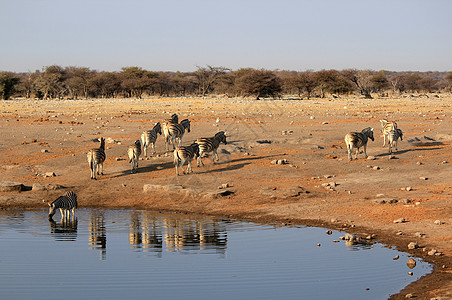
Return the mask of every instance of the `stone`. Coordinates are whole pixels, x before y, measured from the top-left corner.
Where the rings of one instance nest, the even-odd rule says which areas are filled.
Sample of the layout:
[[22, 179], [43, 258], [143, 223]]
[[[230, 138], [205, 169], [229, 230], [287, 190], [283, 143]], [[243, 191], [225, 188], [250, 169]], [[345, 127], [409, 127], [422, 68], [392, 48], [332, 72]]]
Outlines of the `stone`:
[[380, 167], [379, 166], [375, 166], [371, 169], [376, 170], [380, 170]]
[[46, 172], [44, 175], [44, 177], [54, 177], [57, 175], [53, 172]]
[[405, 218], [401, 218], [394, 220], [393, 223], [402, 223], [406, 222]]
[[326, 233], [327, 235], [331, 235], [332, 233], [332, 231], [331, 230], [327, 230]]
[[47, 153], [50, 152], [46, 149], [43, 149], [42, 148], [41, 153]]
[[48, 184], [44, 187], [48, 190], [57, 190], [66, 188], [65, 186], [57, 184]]
[[420, 232], [416, 232], [414, 235], [417, 237], [424, 237], [425, 235], [425, 234]]
[[0, 192], [20, 191], [21, 191], [25, 189], [25, 186], [21, 183], [17, 182], [5, 181], [0, 181]]
[[398, 260], [399, 259], [399, 255], [397, 255], [392, 259], [394, 260]]
[[47, 190], [45, 186], [41, 184], [37, 183], [34, 183], [32, 186], [32, 191], [42, 191]]
[[415, 249], [419, 248], [418, 244], [416, 242], [412, 242], [408, 244], [408, 249], [412, 250]]
[[420, 180], [428, 180], [428, 178], [426, 177], [419, 177]]
[[411, 258], [407, 260], [407, 263], [406, 263], [409, 268], [412, 269], [416, 266], [416, 261], [412, 258]]
[[427, 252], [429, 253], [426, 253], [430, 256], [432, 256], [436, 254], [437, 252], [437, 250], [433, 249]]
[[438, 225], [442, 225], [444, 223], [440, 220], [436, 220], [435, 219], [434, 224]]
[[374, 156], [369, 156], [368, 155], [367, 160], [374, 160], [377, 158]]

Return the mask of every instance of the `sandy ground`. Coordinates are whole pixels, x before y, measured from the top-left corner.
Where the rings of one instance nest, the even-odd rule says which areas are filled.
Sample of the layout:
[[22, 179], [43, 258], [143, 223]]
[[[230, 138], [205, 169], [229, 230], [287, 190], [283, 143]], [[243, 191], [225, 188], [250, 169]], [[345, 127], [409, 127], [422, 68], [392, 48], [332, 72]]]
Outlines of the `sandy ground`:
[[[46, 207], [44, 201], [54, 200], [66, 190], [51, 190], [57, 184], [75, 190], [79, 197], [79, 205], [85, 207], [133, 208], [203, 214], [265, 222], [279, 223], [283, 226], [301, 224], [346, 230], [365, 238], [372, 235], [378, 241], [398, 248], [435, 264], [433, 273], [410, 285], [393, 299], [401, 299], [410, 293], [420, 299], [452, 299], [452, 183], [450, 177], [452, 169], [452, 95], [429, 95], [396, 99], [364, 99], [355, 98], [261, 101], [241, 99], [166, 99], [63, 100], [55, 101], [13, 100], [0, 102], [0, 167], [1, 181], [19, 182], [28, 187], [35, 185], [33, 190], [0, 192], [0, 212], [15, 207]], [[168, 118], [173, 112], [191, 120], [191, 132], [185, 134], [183, 141], [187, 144], [200, 137], [213, 136], [219, 129], [227, 132], [228, 145], [220, 145], [220, 163], [213, 165], [210, 157], [204, 159], [205, 167], [193, 166], [193, 174], [176, 176], [171, 152], [166, 153], [163, 137], [157, 139], [157, 154], [147, 159], [140, 160], [138, 172], [132, 175], [126, 158], [128, 146], [140, 137], [142, 131], [152, 128], [155, 122]], [[359, 155], [358, 160], [348, 161], [344, 139], [348, 131], [359, 131], [369, 126], [375, 129], [375, 142], [370, 141], [366, 152], [375, 159], [364, 159], [364, 153]], [[86, 155], [88, 150], [100, 144], [93, 141], [101, 136], [116, 141], [107, 145], [105, 171], [96, 181], [90, 179]], [[392, 159], [384, 147], [379, 119], [396, 120], [405, 135]], [[419, 249], [408, 250], [409, 242], [417, 242]], [[285, 160], [287, 164], [271, 164], [275, 160]], [[440, 254], [430, 256], [432, 248]], [[405, 222], [393, 223], [403, 217]], [[57, 176], [44, 176], [49, 172]], [[149, 183], [148, 190], [142, 188]]]

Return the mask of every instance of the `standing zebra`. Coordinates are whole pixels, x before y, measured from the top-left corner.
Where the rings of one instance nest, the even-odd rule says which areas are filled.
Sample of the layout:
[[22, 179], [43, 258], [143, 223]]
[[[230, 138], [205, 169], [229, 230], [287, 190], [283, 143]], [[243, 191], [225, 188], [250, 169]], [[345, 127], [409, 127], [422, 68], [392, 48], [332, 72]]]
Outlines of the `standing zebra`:
[[389, 132], [392, 130], [396, 130], [397, 128], [397, 123], [394, 121], [388, 121], [385, 119], [380, 120], [380, 121], [382, 129], [381, 129], [383, 136], [384, 141], [382, 147], [385, 147], [386, 143], [386, 138], [387, 136], [389, 141]]
[[91, 173], [91, 179], [93, 179], [97, 180], [96, 176], [96, 172], [99, 176], [99, 174], [103, 174], [103, 164], [106, 158], [105, 149], [105, 140], [102, 136], [100, 143], [101, 141], [101, 144], [99, 148], [95, 148], [90, 150], [87, 154], [88, 164], [89, 162]]
[[345, 135], [345, 142], [347, 146], [348, 156], [349, 160], [352, 160], [352, 156], [351, 153], [353, 149], [353, 147], [357, 148], [355, 156], [355, 159], [357, 159], [359, 148], [362, 147], [364, 148], [364, 152], [365, 158], [367, 158], [366, 147], [367, 147], [367, 143], [369, 138], [374, 142], [373, 128], [368, 127], [368, 128], [363, 129], [362, 132], [351, 132]]
[[179, 120], [178, 116], [177, 114], [173, 114], [171, 117], [171, 119], [167, 119], [162, 122], [162, 131], [165, 139], [166, 149], [168, 151], [170, 140], [170, 136], [168, 130], [168, 125], [171, 124], [178, 124]]
[[156, 152], [155, 149], [155, 145], [157, 137], [158, 134], [162, 135], [162, 132], [161, 125], [158, 121], [155, 125], [151, 130], [144, 131], [141, 136], [141, 142], [143, 146], [143, 148], [144, 156], [147, 157], [147, 149], [150, 144], [152, 145], [153, 154], [157, 153]]
[[139, 157], [141, 154], [141, 144], [140, 140], [136, 140], [134, 144], [128, 148], [128, 151], [129, 163], [131, 163], [131, 173], [135, 173], [138, 166]]
[[[174, 151], [174, 163], [176, 170], [176, 174], [179, 175], [178, 169], [179, 165], [182, 169], [184, 174], [188, 174], [192, 170], [191, 165], [191, 161], [199, 156], [199, 145], [196, 143], [194, 143], [189, 146], [183, 146], [177, 147]], [[183, 167], [183, 166], [186, 161], [188, 162], [187, 171], [186, 173]]]
[[396, 152], [397, 150], [398, 152], [397, 145], [398, 139], [403, 140], [403, 134], [402, 130], [398, 129], [394, 130], [389, 131], [388, 135], [389, 151], [390, 155], [392, 152], [392, 148], [394, 147]]
[[225, 133], [223, 131], [219, 131], [214, 137], [208, 138], [200, 138], [195, 141], [199, 146], [199, 155], [197, 159], [197, 165], [199, 168], [200, 162], [203, 166], [204, 164], [201, 159], [204, 153], [213, 152], [212, 155], [212, 160], [214, 165], [215, 163], [215, 158], [216, 156], [218, 162], [219, 158], [217, 152], [218, 148], [221, 142], [222, 143], [227, 144], [226, 137]]
[[64, 194], [64, 195], [59, 197], [54, 201], [52, 203], [48, 203], [49, 207], [50, 205], [48, 218], [51, 220], [57, 209], [60, 209], [61, 217], [68, 218], [70, 217], [71, 209], [72, 211], [72, 215], [74, 219], [75, 213], [74, 211], [77, 207], [77, 196], [73, 191], [69, 191]]
[[186, 119], [183, 119], [179, 124], [175, 124], [171, 123], [167, 124], [167, 131], [168, 129], [169, 138], [173, 146], [173, 149], [175, 149], [175, 141], [177, 138], [178, 142], [178, 146], [180, 146], [182, 142], [182, 138], [185, 132], [185, 131], [190, 132], [190, 120]]

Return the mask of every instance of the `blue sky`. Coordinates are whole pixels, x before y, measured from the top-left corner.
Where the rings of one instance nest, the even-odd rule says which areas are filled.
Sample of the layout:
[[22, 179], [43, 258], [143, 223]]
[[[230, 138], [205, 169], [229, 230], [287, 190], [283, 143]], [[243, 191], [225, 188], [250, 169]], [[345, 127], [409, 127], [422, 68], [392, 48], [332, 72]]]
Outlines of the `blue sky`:
[[20, 72], [33, 71], [51, 65], [87, 67], [101, 71], [119, 71], [122, 67], [138, 66], [155, 71], [194, 71], [199, 66], [224, 66], [234, 70], [244, 67], [301, 71], [308, 70], [335, 69], [339, 70], [348, 68], [403, 71], [452, 71], [452, 0], [380, 0], [376, 1], [358, 0], [259, 0], [184, 0], [147, 0], [0, 0], [0, 70]]

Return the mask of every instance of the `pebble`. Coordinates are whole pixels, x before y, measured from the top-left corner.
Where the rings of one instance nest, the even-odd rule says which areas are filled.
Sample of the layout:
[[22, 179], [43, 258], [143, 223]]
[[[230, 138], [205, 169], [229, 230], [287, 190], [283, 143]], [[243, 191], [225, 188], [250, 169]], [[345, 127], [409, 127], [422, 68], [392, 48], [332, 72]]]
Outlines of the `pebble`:
[[[410, 293], [411, 294], [408, 294], [404, 297], [407, 298], [413, 298], [414, 296], [414, 295]], [[412, 273], [411, 275], [409, 274], [411, 277]], [[408, 272], [410, 273], [412, 272]]]
[[368, 155], [367, 160], [374, 160], [377, 158], [374, 156], [369, 156]]
[[442, 225], [444, 223], [440, 220], [436, 220], [435, 219], [434, 224], [438, 225]]
[[419, 161], [415, 164], [419, 165], [423, 165], [423, 163]]
[[402, 223], [406, 222], [405, 218], [401, 218], [394, 220], [393, 223]]
[[380, 167], [379, 166], [375, 166], [371, 169], [376, 170], [380, 170]]
[[54, 177], [57, 175], [53, 172], [46, 172], [44, 175], [44, 177]]
[[408, 249], [412, 250], [415, 249], [419, 248], [418, 244], [416, 242], [412, 242], [408, 244]]
[[428, 180], [428, 178], [426, 177], [419, 177], [420, 180]]
[[327, 235], [331, 235], [332, 233], [332, 231], [331, 230], [327, 230], [326, 233]]
[[409, 268], [412, 269], [416, 266], [416, 262], [413, 258], [409, 258], [411, 259], [408, 259], [406, 263]]
[[425, 234], [420, 232], [416, 232], [414, 235], [417, 237], [424, 237], [425, 235]]
[[395, 234], [398, 235], [403, 235], [403, 232], [401, 231], [399, 231]]
[[394, 159], [397, 157], [393, 155], [390, 155], [388, 158], [389, 160]]
[[433, 249], [427, 252], [429, 253], [426, 253], [430, 256], [432, 256], [436, 254], [437, 252], [437, 250]]
[[[408, 272], [409, 277], [410, 276], [413, 276], [414, 273], [410, 271], [411, 272]], [[409, 297], [411, 298], [415, 297], [413, 296]]]
[[392, 259], [394, 260], [398, 260], [399, 259], [399, 255], [397, 255]]
[[47, 153], [50, 152], [46, 149], [43, 149], [42, 148], [41, 153]]

